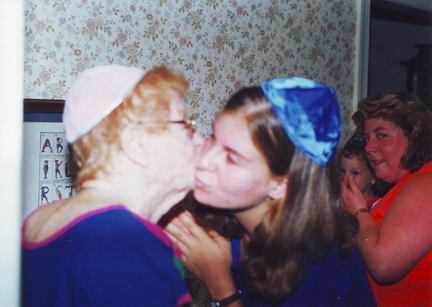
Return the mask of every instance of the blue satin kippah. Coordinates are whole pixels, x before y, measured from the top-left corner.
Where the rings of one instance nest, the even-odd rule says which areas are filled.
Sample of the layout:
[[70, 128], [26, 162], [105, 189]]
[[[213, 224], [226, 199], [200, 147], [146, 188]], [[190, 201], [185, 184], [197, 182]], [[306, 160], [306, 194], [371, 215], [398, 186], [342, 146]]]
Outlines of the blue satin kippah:
[[326, 86], [311, 80], [298, 77], [271, 80], [260, 85], [267, 99], [270, 103], [282, 125], [293, 143], [302, 153], [317, 163], [323, 166], [327, 166], [337, 149], [341, 128], [339, 105], [335, 95], [335, 90]]

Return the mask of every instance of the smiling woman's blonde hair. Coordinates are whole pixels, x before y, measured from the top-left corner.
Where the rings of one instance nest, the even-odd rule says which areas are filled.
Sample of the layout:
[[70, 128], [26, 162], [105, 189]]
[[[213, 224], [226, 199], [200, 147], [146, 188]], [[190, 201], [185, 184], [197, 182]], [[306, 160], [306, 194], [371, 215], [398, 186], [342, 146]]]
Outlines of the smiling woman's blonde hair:
[[76, 188], [79, 189], [85, 181], [94, 179], [99, 175], [106, 175], [110, 173], [109, 165], [112, 157], [112, 153], [120, 150], [120, 135], [122, 130], [130, 123], [147, 122], [158, 122], [162, 124], [157, 126], [151, 125], [148, 126], [149, 133], [155, 133], [163, 130], [167, 126], [163, 124], [168, 120], [170, 112], [170, 101], [172, 97], [169, 93], [177, 93], [182, 99], [187, 91], [189, 84], [183, 75], [177, 74], [169, 70], [165, 67], [157, 67], [147, 72], [136, 86], [124, 100], [124, 101], [83, 137], [75, 142], [72, 146], [79, 169], [75, 184]]

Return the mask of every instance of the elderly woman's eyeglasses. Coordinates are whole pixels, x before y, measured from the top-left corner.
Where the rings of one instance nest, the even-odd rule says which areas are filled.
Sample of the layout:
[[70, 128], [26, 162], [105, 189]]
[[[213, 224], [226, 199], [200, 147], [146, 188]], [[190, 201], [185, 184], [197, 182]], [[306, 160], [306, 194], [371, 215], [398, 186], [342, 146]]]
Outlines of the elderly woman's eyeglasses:
[[184, 124], [186, 128], [190, 130], [191, 132], [195, 131], [196, 123], [197, 122], [195, 118], [191, 117], [184, 120], [172, 121], [168, 121], [169, 124]]

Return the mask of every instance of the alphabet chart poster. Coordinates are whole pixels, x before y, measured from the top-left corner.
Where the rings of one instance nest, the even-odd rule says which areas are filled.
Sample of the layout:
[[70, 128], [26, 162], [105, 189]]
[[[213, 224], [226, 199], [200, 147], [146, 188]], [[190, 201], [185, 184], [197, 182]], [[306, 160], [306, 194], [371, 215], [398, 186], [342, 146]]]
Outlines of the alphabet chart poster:
[[76, 176], [77, 167], [72, 158], [72, 154], [70, 146], [68, 146], [65, 140], [64, 132], [40, 132], [40, 139], [39, 164], [39, 196], [38, 205], [40, 205], [70, 197], [75, 194], [73, 183]]
[[23, 219], [39, 206], [70, 197], [76, 193], [74, 186], [74, 182], [76, 177], [77, 167], [71, 147], [67, 143], [65, 137], [62, 123], [34, 122], [24, 122], [23, 169], [23, 215]]

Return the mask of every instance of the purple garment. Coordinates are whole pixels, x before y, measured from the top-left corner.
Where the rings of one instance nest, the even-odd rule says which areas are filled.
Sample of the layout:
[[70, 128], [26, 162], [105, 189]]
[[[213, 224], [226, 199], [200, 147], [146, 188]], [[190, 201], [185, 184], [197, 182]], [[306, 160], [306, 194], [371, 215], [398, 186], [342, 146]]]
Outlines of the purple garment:
[[239, 261], [240, 255], [240, 245], [238, 240], [231, 241], [233, 259], [232, 268], [233, 277], [237, 288], [241, 291], [242, 301], [245, 307], [338, 307], [346, 306], [353, 307], [376, 307], [376, 303], [361, 259], [357, 249], [351, 257], [344, 259], [337, 255], [333, 246], [321, 261], [308, 265], [307, 276], [301, 285], [280, 305], [272, 305], [257, 298], [250, 295], [246, 290], [243, 274], [243, 262]]
[[161, 228], [135, 215], [122, 206], [117, 205], [94, 211], [79, 217], [48, 239], [39, 243], [23, 242], [22, 253], [22, 306], [29, 306], [189, 306], [191, 300], [184, 283], [184, 267], [179, 255], [171, 246], [171, 242]]

